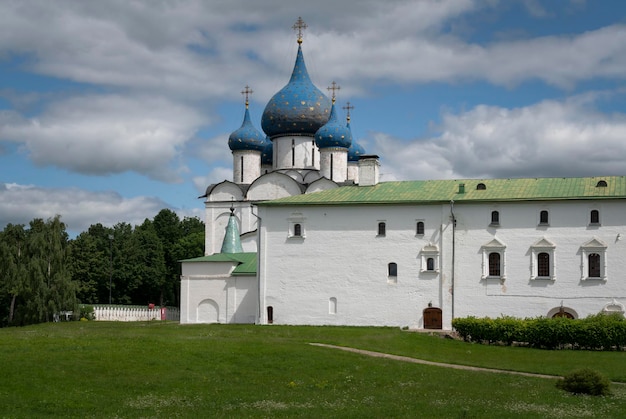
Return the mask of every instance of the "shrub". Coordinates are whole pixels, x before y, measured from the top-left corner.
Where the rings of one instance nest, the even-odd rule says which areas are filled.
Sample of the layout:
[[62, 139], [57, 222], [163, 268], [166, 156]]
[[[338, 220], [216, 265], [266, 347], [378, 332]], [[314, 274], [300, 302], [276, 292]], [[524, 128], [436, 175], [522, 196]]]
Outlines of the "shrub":
[[95, 318], [94, 307], [90, 305], [81, 305], [80, 308], [80, 314], [79, 319], [82, 320], [82, 319], [89, 320], [95, 320]]
[[610, 381], [600, 373], [594, 370], [587, 368], [577, 370], [573, 371], [565, 376], [556, 383], [557, 388], [567, 391], [574, 394], [588, 394], [596, 396], [609, 395], [610, 393]]

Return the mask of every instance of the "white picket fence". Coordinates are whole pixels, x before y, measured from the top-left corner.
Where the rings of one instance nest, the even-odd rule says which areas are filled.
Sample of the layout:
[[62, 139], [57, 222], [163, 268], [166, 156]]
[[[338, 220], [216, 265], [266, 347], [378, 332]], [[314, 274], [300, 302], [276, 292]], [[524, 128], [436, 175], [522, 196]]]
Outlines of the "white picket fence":
[[180, 321], [180, 310], [176, 307], [157, 307], [151, 308], [147, 306], [110, 305], [94, 305], [94, 313], [96, 321], [124, 321], [124, 322], [160, 320], [176, 321]]

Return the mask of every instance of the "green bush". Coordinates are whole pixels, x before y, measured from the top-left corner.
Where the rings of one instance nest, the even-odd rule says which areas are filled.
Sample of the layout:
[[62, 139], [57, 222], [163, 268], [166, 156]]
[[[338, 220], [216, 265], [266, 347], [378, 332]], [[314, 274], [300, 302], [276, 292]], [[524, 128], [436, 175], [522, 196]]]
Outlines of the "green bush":
[[80, 308], [80, 314], [79, 319], [82, 320], [82, 319], [89, 320], [95, 320], [95, 318], [94, 307], [90, 305], [81, 305]]
[[610, 381], [600, 373], [594, 370], [587, 368], [577, 370], [573, 371], [565, 376], [556, 383], [557, 388], [567, 391], [574, 394], [587, 394], [597, 396], [610, 395]]
[[466, 341], [481, 343], [496, 343], [510, 345], [515, 342], [525, 344], [531, 347], [547, 349], [560, 349], [619, 350], [626, 348], [626, 320], [619, 314], [596, 314], [583, 319], [553, 318], [542, 317], [523, 319], [503, 316], [495, 319], [470, 317], [453, 319], [452, 325], [460, 337]]

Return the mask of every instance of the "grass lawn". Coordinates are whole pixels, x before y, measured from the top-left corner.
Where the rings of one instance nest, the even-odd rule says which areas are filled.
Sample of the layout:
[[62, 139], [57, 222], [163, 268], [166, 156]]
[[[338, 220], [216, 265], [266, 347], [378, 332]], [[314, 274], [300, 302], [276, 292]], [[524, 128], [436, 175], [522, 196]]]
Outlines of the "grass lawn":
[[584, 366], [592, 367], [616, 381], [626, 382], [626, 352], [555, 351], [483, 346], [390, 328], [312, 327], [233, 325], [180, 325], [176, 323], [146, 322], [140, 323], [72, 322], [0, 329], [0, 417], [161, 417], [306, 417], [317, 418], [340, 417], [369, 418], [395, 417], [430, 418], [626, 418], [626, 385], [612, 385], [613, 395], [606, 397], [574, 396], [555, 388], [555, 380], [495, 373], [457, 370], [370, 357], [307, 344], [317, 342], [347, 346], [442, 362], [560, 375]]

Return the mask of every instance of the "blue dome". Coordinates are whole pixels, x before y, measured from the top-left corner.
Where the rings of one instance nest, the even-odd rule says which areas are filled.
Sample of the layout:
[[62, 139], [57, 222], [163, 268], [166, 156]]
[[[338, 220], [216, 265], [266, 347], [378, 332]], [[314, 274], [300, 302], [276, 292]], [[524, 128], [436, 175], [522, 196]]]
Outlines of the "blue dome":
[[337, 116], [334, 102], [332, 105], [330, 120], [315, 133], [315, 142], [320, 149], [325, 148], [335, 147], [350, 148], [352, 141], [352, 135], [349, 127], [340, 122]]
[[269, 138], [270, 137], [266, 137], [265, 142], [265, 146], [262, 152], [261, 159], [261, 164], [264, 165], [272, 165], [273, 163], [273, 144]]
[[265, 145], [265, 139], [263, 136], [252, 124], [247, 106], [246, 107], [243, 123], [240, 128], [233, 132], [229, 137], [228, 145], [231, 151], [244, 150], [252, 150], [263, 151]]
[[[348, 150], [348, 161], [351, 162], [358, 162], [359, 160], [360, 156], [366, 154], [364, 148], [359, 144], [355, 141], [352, 141], [352, 142]], [[351, 133], [350, 124], [348, 121], [347, 127], [350, 131]]]
[[299, 46], [295, 65], [289, 83], [273, 96], [266, 106], [262, 116], [262, 130], [271, 138], [284, 135], [312, 135], [328, 121], [330, 109], [330, 101], [311, 81], [306, 68], [301, 47]]

